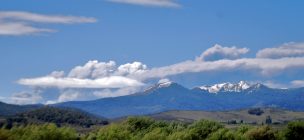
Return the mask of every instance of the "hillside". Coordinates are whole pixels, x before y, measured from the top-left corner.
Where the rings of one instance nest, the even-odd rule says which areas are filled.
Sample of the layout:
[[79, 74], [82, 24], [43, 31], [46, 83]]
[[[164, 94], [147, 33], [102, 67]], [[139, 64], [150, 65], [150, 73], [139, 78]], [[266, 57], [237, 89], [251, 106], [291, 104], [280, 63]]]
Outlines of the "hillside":
[[6, 116], [13, 115], [15, 114], [24, 112], [40, 108], [41, 107], [43, 106], [41, 105], [18, 105], [8, 104], [1, 102], [0, 103], [0, 116]]
[[108, 124], [108, 121], [104, 118], [97, 117], [95, 116], [79, 110], [66, 108], [58, 108], [50, 107], [46, 106], [38, 109], [22, 113], [12, 116], [6, 118], [6, 122], [3, 123], [20, 125], [27, 124], [37, 124], [50, 123], [54, 123], [58, 125], [68, 125], [85, 127], [89, 127], [93, 125], [104, 125]]
[[155, 119], [162, 120], [174, 120], [178, 121], [191, 122], [203, 119], [216, 121], [228, 123], [228, 121], [232, 121], [234, 120], [238, 123], [240, 123], [242, 119], [243, 123], [254, 124], [256, 123], [259, 124], [265, 123], [267, 116], [270, 116], [272, 120], [272, 123], [279, 124], [285, 123], [294, 120], [303, 120], [304, 118], [304, 112], [297, 112], [285, 110], [274, 108], [264, 108], [262, 109], [263, 113], [259, 115], [251, 114], [248, 113], [249, 109], [238, 110], [230, 111], [169, 111], [156, 114], [150, 115], [149, 116]]

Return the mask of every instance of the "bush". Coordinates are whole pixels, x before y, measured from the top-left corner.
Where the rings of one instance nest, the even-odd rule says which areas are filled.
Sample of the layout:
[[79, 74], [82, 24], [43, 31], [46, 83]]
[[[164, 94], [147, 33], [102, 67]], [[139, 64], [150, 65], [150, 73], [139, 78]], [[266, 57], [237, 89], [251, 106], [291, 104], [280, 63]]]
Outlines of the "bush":
[[287, 128], [285, 130], [284, 134], [286, 139], [289, 140], [303, 140], [304, 138], [304, 121], [296, 121], [288, 123]]
[[131, 133], [130, 133], [125, 125], [113, 124], [108, 126], [107, 126], [99, 130], [97, 134], [93, 134], [93, 136], [89, 136], [90, 139], [107, 140], [128, 140], [132, 138], [132, 137]]
[[34, 125], [15, 127], [9, 130], [1, 130], [1, 135], [5, 134], [4, 137], [9, 137], [6, 139], [19, 140], [56, 140], [60, 139], [61, 140], [74, 140], [78, 139], [78, 137], [76, 133], [73, 129], [64, 127], [60, 128], [56, 127], [56, 125], [54, 124], [47, 124], [43, 125]]
[[208, 138], [208, 140], [233, 140], [237, 139], [237, 137], [236, 133], [235, 133], [232, 131], [228, 129], [225, 128], [221, 128], [223, 129], [220, 129], [217, 131], [211, 134]]
[[224, 127], [222, 124], [216, 122], [205, 120], [201, 120], [197, 122], [196, 122], [193, 124], [189, 126], [189, 132], [191, 135], [192, 139], [198, 139], [196, 140], [206, 139], [211, 133], [215, 132], [220, 129]]
[[276, 134], [272, 128], [268, 126], [261, 126], [263, 127], [258, 127], [250, 130], [245, 133], [245, 136], [250, 140], [275, 140], [276, 138]]
[[9, 137], [9, 131], [5, 129], [0, 129], [0, 140], [7, 140]]
[[155, 121], [150, 118], [146, 117], [131, 117], [127, 119], [124, 123], [126, 125], [127, 125], [129, 131], [134, 132], [146, 131], [151, 125], [155, 123]]
[[154, 129], [150, 132], [144, 135], [143, 140], [167, 140], [168, 133], [162, 129], [160, 128], [156, 128]]
[[168, 140], [190, 140], [194, 139], [192, 135], [190, 134], [188, 130], [183, 130], [185, 131], [180, 131], [173, 133], [169, 136], [168, 135]]

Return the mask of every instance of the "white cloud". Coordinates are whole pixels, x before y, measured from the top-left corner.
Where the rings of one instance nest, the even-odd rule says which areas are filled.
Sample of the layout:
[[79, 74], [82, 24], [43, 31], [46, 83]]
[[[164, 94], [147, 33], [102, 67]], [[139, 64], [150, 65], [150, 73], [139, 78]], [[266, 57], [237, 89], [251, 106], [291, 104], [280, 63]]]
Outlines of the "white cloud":
[[274, 58], [291, 57], [304, 57], [304, 43], [287, 43], [275, 48], [266, 48], [259, 51], [258, 52], [256, 55], [258, 58]]
[[97, 21], [95, 18], [88, 17], [84, 17], [78, 16], [80, 17], [73, 16], [69, 16], [53, 15], [49, 15], [39, 14], [21, 11], [0, 11], [0, 20], [12, 20], [27, 21], [41, 23], [60, 23], [64, 24], [81, 23], [93, 23]]
[[107, 1], [119, 3], [132, 4], [136, 5], [149, 6], [166, 7], [181, 7], [181, 5], [177, 3], [173, 0], [107, 0]]
[[65, 71], [55, 71], [48, 75], [43, 77], [31, 78], [25, 78], [18, 80], [18, 84], [29, 86], [34, 88], [42, 88], [46, 90], [50, 88], [56, 88], [60, 89], [58, 99], [54, 100], [49, 100], [45, 103], [52, 104], [60, 102], [78, 100], [86, 100], [99, 98], [114, 97], [127, 95], [135, 93], [141, 89], [144, 84], [140, 81], [135, 78], [137, 77], [132, 77], [132, 75], [137, 74], [141, 74], [147, 71], [147, 66], [139, 62], [128, 63], [117, 66], [114, 61], [104, 62], [100, 62], [96, 60], [92, 60], [81, 66], [77, 66], [70, 71], [65, 77]]
[[57, 32], [54, 30], [50, 29], [40, 28], [32, 27], [32, 26], [25, 23], [17, 22], [10, 22], [4, 23], [0, 21], [0, 35], [21, 35], [36, 34], [46, 32]]
[[295, 87], [304, 87], [304, 80], [295, 80], [290, 83]]
[[114, 61], [104, 62], [99, 62], [96, 60], [91, 60], [93, 61], [88, 61], [85, 65], [81, 66], [78, 66], [74, 68], [69, 72], [68, 77], [77, 78], [96, 78], [110, 76], [116, 69], [116, 64]]
[[247, 48], [239, 48], [232, 46], [234, 47], [223, 47], [220, 45], [217, 44], [203, 52], [199, 58], [197, 58], [197, 60], [210, 61], [218, 60], [223, 59], [235, 59], [239, 58], [243, 55], [249, 52], [249, 49]]
[[13, 96], [8, 99], [9, 100], [8, 102], [10, 103], [23, 105], [26, 104], [35, 104], [39, 103], [44, 99], [38, 94], [40, 93], [35, 93], [23, 92], [19, 92], [21, 93], [17, 93], [13, 95]]
[[53, 71], [52, 73], [47, 76], [49, 76], [57, 78], [61, 78], [64, 77], [65, 73], [64, 71]]
[[58, 78], [47, 76], [46, 77], [42, 77], [25, 79], [20, 79], [18, 82], [19, 84], [29, 86], [38, 87], [42, 87], [49, 88], [47, 87], [66, 88], [121, 88], [131, 86], [140, 86], [144, 85], [140, 82], [136, 80], [120, 76], [113, 76], [95, 79], [88, 79], [68, 78]]
[[128, 95], [133, 94], [140, 91], [141, 87], [124, 87], [126, 88], [114, 89], [115, 90], [111, 89], [107, 89], [95, 91], [94, 90], [93, 95], [97, 97], [98, 98], [104, 98], [113, 97], [124, 96]]
[[56, 30], [38, 27], [34, 27], [33, 23], [40, 23], [63, 24], [84, 23], [93, 23], [97, 21], [95, 18], [87, 17], [68, 16], [54, 15], [46, 15], [27, 12], [21, 11], [0, 11], [0, 35], [28, 35], [41, 33], [48, 32], [55, 32]]
[[49, 100], [46, 101], [45, 104], [54, 104], [62, 102], [73, 101], [83, 101], [92, 99], [96, 99], [91, 97], [93, 97], [93, 94], [92, 96], [91, 92], [83, 90], [73, 89], [63, 89], [65, 90], [61, 90], [60, 94], [57, 99]]
[[186, 73], [193, 73], [213, 71], [220, 71], [241, 70], [245, 70], [249, 72], [252, 71], [257, 71], [265, 75], [270, 75], [279, 73], [289, 69], [301, 68], [304, 69], [304, 57], [298, 57], [296, 58], [282, 58], [278, 59], [258, 58], [245, 58], [233, 60], [228, 60], [226, 59], [214, 61], [186, 61], [172, 65], [152, 69], [148, 71], [141, 75], [138, 75], [141, 79], [160, 78]]
[[80, 99], [82, 96], [82, 94], [77, 91], [73, 90], [71, 90], [73, 91], [69, 90], [64, 92], [59, 96], [58, 101], [59, 102], [74, 101]]
[[[283, 89], [290, 88], [291, 86], [287, 84], [280, 83], [276, 81], [272, 81], [268, 80], [269, 81], [260, 82], [258, 83], [262, 83], [268, 87], [272, 88]], [[257, 83], [256, 81], [255, 83]]]
[[[112, 92], [114, 96], [118, 96], [125, 95], [129, 94], [144, 85], [141, 81], [137, 80], [136, 77], [131, 77], [132, 75], [137, 74], [142, 74], [147, 70], [147, 66], [140, 62], [136, 62], [124, 64], [117, 67], [115, 61], [103, 62], [99, 62], [96, 60], [88, 61], [88, 62], [82, 66], [77, 66], [70, 71], [66, 77], [64, 71], [55, 71], [50, 74], [46, 76], [34, 78], [24, 78], [17, 81], [19, 84], [29, 86], [35, 88], [57, 88], [61, 89], [61, 95], [67, 90], [64, 89], [80, 89], [78, 90], [87, 89], [111, 89]], [[106, 97], [111, 95], [106, 95], [108, 90], [98, 90], [100, 96], [103, 94], [102, 96]], [[65, 94], [61, 97], [66, 97]], [[113, 91], [112, 89], [117, 89]], [[53, 100], [49, 102], [54, 102]]]
[[121, 75], [126, 75], [124, 76], [135, 74], [141, 74], [147, 71], [147, 67], [146, 65], [141, 63], [142, 62], [132, 62], [134, 63], [129, 63], [121, 65], [117, 68], [117, 70], [116, 74]]
[[135, 74], [139, 74], [143, 73], [147, 70], [147, 66], [144, 64], [140, 62], [136, 62], [123, 64], [119, 66], [116, 65], [116, 62], [112, 61], [106, 62], [100, 62], [96, 60], [90, 60], [92, 61], [88, 61], [85, 65], [81, 66], [77, 66], [70, 71], [68, 75], [68, 77], [75, 78], [89, 78], [93, 79], [97, 78], [101, 78], [109, 76], [127, 76]]

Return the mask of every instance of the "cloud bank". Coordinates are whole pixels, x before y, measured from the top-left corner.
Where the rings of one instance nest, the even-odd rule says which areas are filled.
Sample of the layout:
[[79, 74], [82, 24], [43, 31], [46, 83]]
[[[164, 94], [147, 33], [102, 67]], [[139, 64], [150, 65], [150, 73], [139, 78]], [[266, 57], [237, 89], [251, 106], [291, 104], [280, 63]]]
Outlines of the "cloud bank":
[[42, 77], [27, 79], [20, 79], [18, 82], [19, 84], [29, 86], [37, 87], [41, 87], [48, 88], [46, 87], [66, 88], [120, 88], [132, 86], [139, 86], [143, 85], [142, 83], [137, 81], [133, 79], [128, 78], [119, 76], [114, 76], [101, 78], [95, 79], [88, 79], [68, 78], [57, 78], [48, 76], [46, 77]]
[[86, 23], [93, 23], [98, 21], [94, 18], [90, 17], [73, 16], [51, 15], [47, 15], [28, 12], [22, 11], [0, 11], [0, 35], [10, 35], [14, 36], [21, 35], [28, 35], [41, 33], [50, 32], [56, 32], [56, 30], [52, 29], [37, 27], [36, 28], [33, 24], [35, 23], [35, 25], [40, 23], [49, 24], [65, 24]]
[[185, 73], [197, 73], [202, 72], [215, 71], [222, 72], [232, 70], [239, 70], [256, 71], [261, 74], [271, 76], [271, 75], [284, 72], [285, 70], [299, 68], [304, 68], [304, 57], [299, 57], [295, 58], [282, 58], [278, 59], [258, 58], [244, 58], [233, 60], [228, 60], [226, 59], [214, 61], [193, 61], [191, 60], [171, 65], [152, 69], [141, 75], [137, 75], [143, 79], [157, 78], [161, 78]]
[[304, 57], [304, 43], [287, 43], [275, 48], [266, 48], [259, 51], [258, 52], [256, 55], [258, 58], [273, 58], [290, 57]]

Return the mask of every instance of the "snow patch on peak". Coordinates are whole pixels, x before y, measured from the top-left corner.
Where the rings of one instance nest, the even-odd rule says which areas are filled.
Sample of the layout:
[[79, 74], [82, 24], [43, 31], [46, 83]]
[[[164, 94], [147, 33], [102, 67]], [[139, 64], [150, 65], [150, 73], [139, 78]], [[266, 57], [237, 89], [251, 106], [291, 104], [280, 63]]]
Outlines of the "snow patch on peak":
[[174, 83], [168, 79], [162, 79], [158, 81], [158, 83], [152, 86], [147, 88], [147, 89], [144, 90], [144, 92], [148, 92], [152, 90], [156, 90], [156, 89], [168, 87], [172, 85]]
[[247, 89], [251, 87], [251, 85], [244, 81], [240, 81], [238, 84], [239, 87], [243, 90]]
[[217, 84], [210, 86], [203, 86], [199, 87], [200, 89], [205, 90], [211, 93], [226, 92], [240, 92], [247, 89], [251, 87], [251, 85], [244, 81], [240, 81], [239, 83], [233, 84], [228, 82], [226, 83]]
[[166, 83], [162, 83], [158, 84], [159, 89], [160, 88], [164, 87], [168, 87], [173, 83], [171, 82], [164, 82]]
[[167, 87], [169, 87], [173, 82], [168, 79], [163, 79], [159, 80], [158, 84], [158, 88]]

